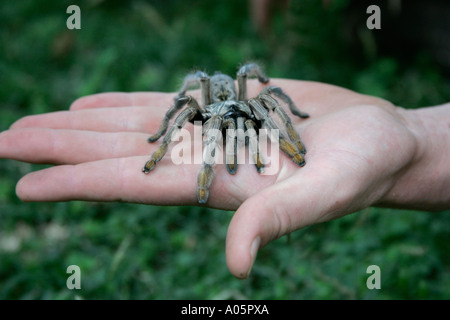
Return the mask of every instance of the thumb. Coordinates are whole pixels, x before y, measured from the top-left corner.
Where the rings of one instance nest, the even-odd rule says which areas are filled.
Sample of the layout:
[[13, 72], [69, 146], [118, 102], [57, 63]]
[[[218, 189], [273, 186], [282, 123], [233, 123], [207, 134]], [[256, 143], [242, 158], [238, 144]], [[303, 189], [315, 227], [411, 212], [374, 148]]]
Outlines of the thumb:
[[235, 277], [244, 279], [248, 277], [256, 257], [258, 251], [268, 243], [292, 231], [316, 222], [314, 218], [307, 215], [307, 210], [303, 210], [305, 203], [301, 204], [302, 200], [292, 194], [292, 183], [286, 180], [261, 191], [245, 201], [238, 209], [234, 215], [230, 223], [227, 234], [226, 245], [226, 258], [228, 267], [230, 271]]
[[296, 174], [263, 190], [249, 198], [238, 208], [229, 225], [226, 242], [226, 259], [229, 270], [236, 278], [244, 278], [248, 277], [256, 257], [258, 250], [270, 242], [293, 231], [313, 224], [330, 220], [362, 208], [354, 205], [355, 194], [365, 187], [355, 183], [356, 179], [354, 175], [349, 174], [335, 166], [318, 163], [318, 168], [312, 165]]

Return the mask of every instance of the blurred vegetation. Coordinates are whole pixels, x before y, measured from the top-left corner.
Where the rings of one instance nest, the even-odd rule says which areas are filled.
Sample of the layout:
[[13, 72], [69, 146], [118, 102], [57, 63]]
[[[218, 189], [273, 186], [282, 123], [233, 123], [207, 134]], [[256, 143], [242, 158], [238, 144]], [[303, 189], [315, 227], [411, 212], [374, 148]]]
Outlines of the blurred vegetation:
[[[450, 299], [450, 214], [371, 208], [337, 220], [296, 231], [289, 242], [283, 237], [260, 251], [250, 279], [243, 281], [233, 278], [226, 267], [224, 249], [226, 230], [233, 212], [186, 207], [162, 207], [116, 203], [67, 202], [63, 203], [23, 203], [16, 197], [14, 187], [21, 176], [40, 167], [8, 160], [0, 160], [0, 299], [368, 299]], [[218, 70], [233, 74], [240, 63], [251, 60], [261, 61], [270, 76], [327, 82], [384, 98], [398, 105], [412, 108], [448, 102], [450, 97], [450, 83], [425, 49], [411, 54], [408, 61], [378, 52], [371, 34], [363, 29], [354, 40], [362, 46], [354, 47], [348, 40], [346, 17], [351, 1], [335, 0], [324, 6], [321, 1], [292, 1], [286, 13], [275, 9], [271, 34], [260, 38], [252, 25], [246, 1], [183, 1], [179, 0], [131, 1], [80, 0], [82, 30], [68, 30], [66, 8], [75, 1], [16, 1], [0, 2], [0, 130], [4, 130], [17, 119], [26, 115], [67, 109], [71, 102], [81, 96], [106, 91], [176, 91], [187, 71], [197, 67], [211, 72]], [[80, 266], [82, 273], [82, 290], [66, 289], [66, 267], [72, 264]], [[381, 267], [382, 290], [368, 290], [366, 268], [373, 263]], [[363, 20], [366, 16], [365, 11], [360, 11]]]

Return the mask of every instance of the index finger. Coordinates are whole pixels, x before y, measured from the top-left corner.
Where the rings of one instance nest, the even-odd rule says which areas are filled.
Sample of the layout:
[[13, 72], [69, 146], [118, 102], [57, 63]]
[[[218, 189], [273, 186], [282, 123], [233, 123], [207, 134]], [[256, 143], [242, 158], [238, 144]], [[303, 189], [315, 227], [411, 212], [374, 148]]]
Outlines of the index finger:
[[77, 99], [71, 106], [71, 111], [61, 111], [29, 116], [21, 118], [12, 125], [10, 129], [38, 127], [57, 129], [86, 130], [92, 131], [109, 132], [125, 131], [128, 132], [145, 132], [150, 133], [158, 128], [165, 113], [173, 103], [173, 98], [171, 94], [150, 92], [146, 93], [129, 93], [114, 92], [110, 93], [104, 93], [87, 96]]
[[121, 92], [109, 92], [107, 93], [100, 93], [82, 97], [74, 101], [70, 107], [70, 110], [75, 110], [97, 108], [121, 107], [128, 106], [141, 106], [168, 107], [173, 101], [173, 94], [169, 93], [153, 92], [135, 92], [131, 93]]

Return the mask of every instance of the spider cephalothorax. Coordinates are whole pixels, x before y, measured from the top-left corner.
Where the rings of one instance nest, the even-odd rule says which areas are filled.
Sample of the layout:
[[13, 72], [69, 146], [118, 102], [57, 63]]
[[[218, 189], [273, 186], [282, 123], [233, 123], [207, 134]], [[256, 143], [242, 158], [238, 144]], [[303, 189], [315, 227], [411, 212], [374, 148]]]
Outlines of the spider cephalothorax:
[[[205, 148], [203, 154], [203, 165], [198, 175], [197, 182], [197, 198], [199, 203], [206, 203], [209, 196], [209, 191], [214, 175], [213, 167], [215, 163], [214, 157], [218, 142], [222, 141], [219, 136], [222, 131], [235, 132], [226, 142], [226, 166], [229, 173], [234, 174], [237, 169], [237, 151], [239, 146], [247, 141], [257, 170], [261, 173], [264, 167], [264, 163], [259, 152], [257, 141], [257, 129], [264, 128], [271, 130], [279, 130], [278, 126], [269, 113], [271, 111], [279, 117], [285, 127], [289, 140], [279, 132], [279, 148], [289, 156], [293, 162], [300, 166], [305, 164], [304, 156], [306, 150], [292, 124], [291, 120], [277, 100], [278, 99], [287, 104], [293, 114], [302, 118], [307, 118], [308, 114], [299, 111], [291, 99], [279, 87], [267, 86], [255, 97], [247, 100], [247, 77], [256, 76], [260, 82], [265, 84], [270, 81], [262, 72], [258, 64], [250, 63], [241, 67], [237, 73], [238, 91], [236, 92], [234, 81], [230, 76], [218, 73], [210, 77], [205, 73], [200, 71], [187, 75], [173, 105], [166, 114], [158, 132], [147, 140], [152, 143], [162, 137], [167, 131], [170, 119], [183, 107], [187, 106], [176, 118], [163, 140], [161, 145], [153, 154], [142, 170], [146, 174], [150, 172], [166, 153], [173, 136], [179, 130], [188, 122], [202, 121]], [[193, 97], [184, 95], [188, 89], [200, 83], [202, 102], [201, 106]], [[256, 134], [242, 135], [254, 130]]]

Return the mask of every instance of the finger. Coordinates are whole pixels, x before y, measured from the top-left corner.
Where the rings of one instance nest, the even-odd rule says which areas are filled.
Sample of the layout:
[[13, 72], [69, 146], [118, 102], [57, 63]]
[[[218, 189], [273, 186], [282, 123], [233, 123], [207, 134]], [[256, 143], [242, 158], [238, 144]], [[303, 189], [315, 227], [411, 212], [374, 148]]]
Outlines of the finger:
[[16, 191], [18, 197], [24, 201], [64, 201], [75, 200], [98, 201], [119, 201], [165, 205], [171, 205], [194, 204], [196, 200], [196, 166], [175, 166], [167, 159], [162, 160], [157, 168], [147, 175], [142, 173], [141, 169], [148, 158], [143, 156], [123, 158], [108, 159], [84, 163], [76, 165], [64, 165], [52, 167], [25, 175], [17, 184]]
[[[163, 158], [149, 174], [142, 173], [142, 168], [149, 156], [138, 156], [134, 157], [108, 159], [71, 165], [61, 165], [45, 169], [25, 175], [17, 184], [16, 191], [18, 197], [24, 201], [67, 201], [74, 200], [97, 201], [119, 201], [160, 205], [197, 205], [197, 175], [201, 165], [189, 164], [176, 165], [168, 158]], [[224, 166], [217, 166], [215, 178], [210, 190], [210, 197], [207, 206], [227, 210], [235, 210], [240, 202], [240, 198], [245, 191], [256, 185], [256, 179], [260, 177], [249, 165], [241, 174], [241, 183], [236, 182], [239, 188], [235, 186], [229, 187], [231, 179], [237, 178], [228, 174]]]
[[136, 92], [132, 93], [116, 92], [111, 92], [109, 93], [105, 93], [95, 94], [79, 98], [72, 103], [69, 110], [74, 110], [98, 108], [124, 107], [125, 106], [166, 106], [173, 102], [173, 94], [154, 92]]
[[10, 129], [17, 129], [33, 127], [37, 127], [59, 129], [65, 129], [84, 130], [104, 132], [115, 132], [119, 131], [130, 132], [148, 132], [149, 134], [157, 130], [166, 112], [170, 105], [162, 106], [156, 106], [126, 107], [104, 108], [82, 109], [71, 111], [64, 111], [28, 116], [20, 119], [13, 124]]
[[23, 129], [11, 130], [0, 133], [0, 158], [9, 158], [32, 163], [63, 164], [74, 164], [103, 159], [125, 157], [137, 155], [146, 155], [150, 154], [157, 148], [157, 144], [149, 144], [147, 141], [148, 135], [144, 133], [130, 133], [124, 132], [108, 133], [88, 131], [39, 128], [27, 128]]

